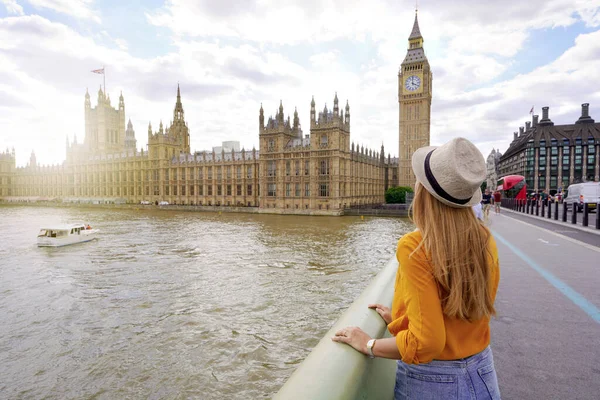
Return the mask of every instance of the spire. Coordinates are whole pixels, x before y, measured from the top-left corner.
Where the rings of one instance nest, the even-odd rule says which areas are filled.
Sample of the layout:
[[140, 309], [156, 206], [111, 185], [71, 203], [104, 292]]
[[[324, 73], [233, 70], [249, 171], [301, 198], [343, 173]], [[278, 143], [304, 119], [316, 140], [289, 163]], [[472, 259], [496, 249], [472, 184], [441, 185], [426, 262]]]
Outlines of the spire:
[[338, 99], [337, 92], [335, 92], [334, 102], [334, 106], [333, 110], [334, 114], [338, 114], [339, 112]]
[[415, 11], [415, 18], [413, 28], [411, 33], [409, 37], [409, 40], [414, 39], [422, 38], [418, 23], [417, 11]]
[[178, 82], [177, 89], [177, 98], [175, 108], [174, 107], [173, 120], [176, 122], [185, 120], [184, 119], [184, 112], [181, 100], [180, 89], [179, 84]]
[[132, 123], [130, 118], [128, 121], [127, 128], [129, 128], [127, 129], [132, 128]]
[[345, 108], [346, 113], [345, 118], [345, 123], [348, 124], [350, 123], [350, 108], [348, 100], [347, 101]]
[[262, 103], [261, 102], [261, 106], [259, 112], [259, 128], [261, 131], [264, 127], [264, 111]]
[[294, 114], [293, 127], [296, 131], [299, 127], [299, 117], [298, 115], [297, 108], [296, 106]]
[[84, 104], [86, 109], [87, 109], [91, 108], [91, 104], [90, 97], [87, 87], [86, 89], [85, 98]]
[[314, 108], [315, 106], [315, 104], [314, 95], [312, 96], [311, 107]]
[[283, 109], [282, 100], [280, 100], [280, 103], [278, 115], [278, 121], [283, 124], [284, 120], [284, 116]]

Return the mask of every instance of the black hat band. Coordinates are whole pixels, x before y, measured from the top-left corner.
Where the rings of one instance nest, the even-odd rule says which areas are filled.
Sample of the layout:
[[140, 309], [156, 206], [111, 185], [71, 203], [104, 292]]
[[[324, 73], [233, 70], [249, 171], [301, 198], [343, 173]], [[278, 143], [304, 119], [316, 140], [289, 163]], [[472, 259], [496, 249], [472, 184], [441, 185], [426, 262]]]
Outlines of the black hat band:
[[462, 205], [466, 204], [471, 200], [473, 196], [472, 196], [467, 199], [459, 199], [455, 198], [446, 192], [439, 184], [435, 178], [431, 170], [430, 165], [430, 158], [435, 148], [429, 152], [425, 158], [424, 163], [424, 171], [427, 179], [429, 183], [437, 195], [446, 200], [450, 202], [455, 204]]

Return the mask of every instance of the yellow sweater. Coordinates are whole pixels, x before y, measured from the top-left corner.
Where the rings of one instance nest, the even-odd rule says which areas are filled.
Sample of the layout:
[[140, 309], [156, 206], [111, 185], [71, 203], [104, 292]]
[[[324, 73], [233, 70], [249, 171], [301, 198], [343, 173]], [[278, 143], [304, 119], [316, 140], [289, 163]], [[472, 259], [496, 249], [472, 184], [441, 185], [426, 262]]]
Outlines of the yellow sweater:
[[[409, 258], [423, 238], [418, 230], [405, 235], [399, 240], [396, 254], [399, 264], [395, 285], [395, 291], [392, 306], [392, 321], [388, 326], [389, 331], [396, 337], [396, 342], [403, 361], [409, 364], [427, 363], [434, 359], [443, 360], [453, 360], [468, 357], [482, 351], [489, 345], [490, 339], [489, 317], [472, 322], [448, 317], [443, 314], [437, 286], [430, 263], [426, 261], [427, 258], [423, 247]], [[491, 277], [492, 297], [495, 300], [499, 279], [499, 263], [495, 240], [491, 237], [489, 242], [490, 264], [493, 269]]]

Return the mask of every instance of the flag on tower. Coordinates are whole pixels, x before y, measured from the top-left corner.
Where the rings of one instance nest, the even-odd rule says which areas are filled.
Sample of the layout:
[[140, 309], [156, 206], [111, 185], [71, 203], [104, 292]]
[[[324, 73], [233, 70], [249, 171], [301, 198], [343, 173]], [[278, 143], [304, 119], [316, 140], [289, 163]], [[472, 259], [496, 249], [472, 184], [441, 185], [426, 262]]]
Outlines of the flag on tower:
[[100, 74], [104, 74], [104, 67], [100, 69], [97, 69], [90, 71], [93, 73]]
[[530, 114], [533, 114], [534, 110], [534, 106], [533, 105], [530, 111]]

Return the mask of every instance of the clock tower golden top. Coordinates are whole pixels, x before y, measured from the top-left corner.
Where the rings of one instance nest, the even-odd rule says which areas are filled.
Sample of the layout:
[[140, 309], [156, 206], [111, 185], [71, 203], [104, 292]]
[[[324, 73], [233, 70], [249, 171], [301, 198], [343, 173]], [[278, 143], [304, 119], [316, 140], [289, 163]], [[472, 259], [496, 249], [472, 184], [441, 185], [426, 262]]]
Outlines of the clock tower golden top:
[[424, 51], [423, 44], [424, 40], [420, 31], [417, 14], [415, 13], [414, 24], [408, 40], [408, 47], [406, 55], [399, 69], [398, 78], [399, 122], [399, 168], [398, 173], [400, 186], [410, 186], [414, 187], [415, 181], [411, 166], [412, 155], [416, 149], [430, 144], [430, 116], [432, 93], [432, 75], [428, 61]]
[[407, 53], [402, 65], [409, 63], [418, 62], [428, 62], [424, 52], [423, 45], [424, 40], [421, 34], [419, 27], [417, 13], [415, 13], [415, 18], [412, 31], [409, 37], [409, 44]]

